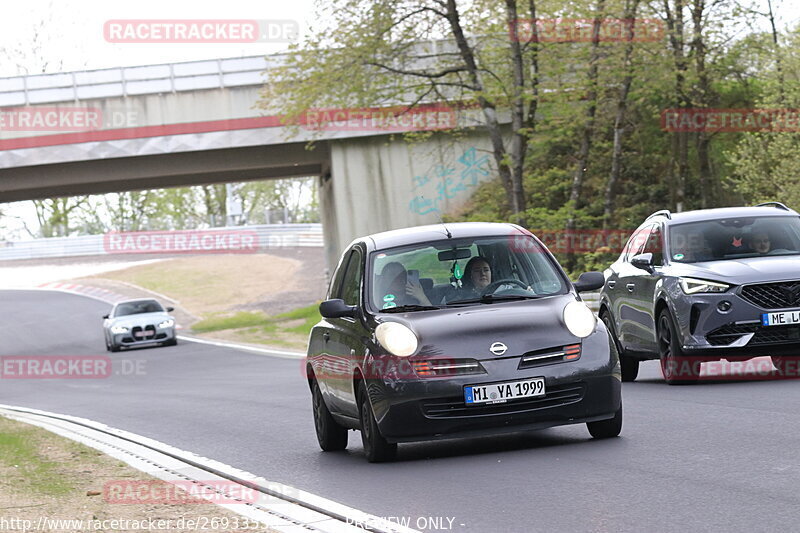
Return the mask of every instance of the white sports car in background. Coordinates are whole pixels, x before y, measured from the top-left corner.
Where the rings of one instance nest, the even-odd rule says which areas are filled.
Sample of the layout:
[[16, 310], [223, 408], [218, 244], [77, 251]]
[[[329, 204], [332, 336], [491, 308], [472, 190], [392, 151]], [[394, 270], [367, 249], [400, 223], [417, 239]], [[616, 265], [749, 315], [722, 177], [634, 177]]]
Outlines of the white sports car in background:
[[152, 344], [160, 344], [166, 346], [176, 345], [175, 318], [168, 314], [175, 309], [171, 307], [164, 308], [158, 301], [151, 299], [138, 299], [120, 302], [115, 305], [110, 314], [104, 316], [104, 332], [106, 349], [112, 352], [117, 352], [123, 347], [129, 347]]

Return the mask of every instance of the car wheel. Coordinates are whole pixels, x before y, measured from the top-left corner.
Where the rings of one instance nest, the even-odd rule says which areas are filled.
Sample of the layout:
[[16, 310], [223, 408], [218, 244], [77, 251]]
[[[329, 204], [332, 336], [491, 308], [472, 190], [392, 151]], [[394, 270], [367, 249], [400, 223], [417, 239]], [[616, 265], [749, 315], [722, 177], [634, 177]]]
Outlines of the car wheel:
[[105, 342], [105, 345], [106, 351], [111, 351], [111, 347], [107, 338], [104, 338]]
[[684, 355], [678, 339], [677, 331], [669, 311], [665, 308], [659, 315], [657, 326], [657, 332], [659, 356], [663, 378], [670, 385], [695, 383], [700, 376], [701, 363]]
[[622, 428], [623, 416], [622, 406], [619, 407], [613, 418], [609, 419], [592, 422], [588, 422], [587, 425], [588, 430], [592, 437], [598, 439], [617, 437], [620, 433]]
[[621, 377], [623, 382], [631, 382], [635, 380], [638, 375], [640, 360], [625, 355], [616, 335], [609, 313], [604, 310], [600, 315], [601, 321], [605, 324], [613, 339], [617, 349], [620, 361], [621, 371]]
[[397, 448], [397, 444], [387, 442], [380, 433], [367, 393], [366, 386], [362, 385], [359, 389], [359, 402], [361, 425], [361, 434], [363, 446], [367, 459], [370, 463], [392, 461], [396, 456]]
[[164, 346], [175, 346], [178, 344], [178, 340], [176, 336], [175, 338], [172, 339], [172, 340], [164, 342], [163, 345]]
[[121, 348], [120, 346], [115, 344], [112, 342], [110, 346], [110, 351], [113, 352], [118, 352], [122, 349]]
[[314, 420], [317, 438], [320, 446], [323, 451], [340, 451], [346, 449], [348, 442], [347, 430], [339, 425], [333, 418], [328, 409], [325, 403], [317, 381], [314, 380], [312, 386], [312, 400]]

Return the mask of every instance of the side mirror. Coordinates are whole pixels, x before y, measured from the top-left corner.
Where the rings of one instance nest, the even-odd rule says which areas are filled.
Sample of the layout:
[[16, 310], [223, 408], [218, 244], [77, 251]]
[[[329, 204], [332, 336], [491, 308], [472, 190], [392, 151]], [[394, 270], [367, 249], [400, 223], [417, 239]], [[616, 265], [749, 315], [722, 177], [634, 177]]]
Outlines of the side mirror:
[[587, 272], [580, 275], [578, 280], [573, 284], [577, 292], [593, 291], [602, 288], [605, 282], [605, 277], [602, 272], [593, 271]]
[[649, 272], [653, 271], [653, 253], [643, 253], [633, 257], [631, 260], [631, 264], [635, 267]]
[[109, 319], [109, 314], [106, 314], [101, 318], [105, 319]]
[[174, 307], [168, 306], [167, 308], [166, 306], [166, 311], [169, 312], [170, 312], [174, 311]]
[[326, 318], [336, 318], [349, 317], [354, 318], [356, 315], [356, 306], [347, 306], [342, 299], [330, 299], [322, 302], [319, 307], [320, 314]]

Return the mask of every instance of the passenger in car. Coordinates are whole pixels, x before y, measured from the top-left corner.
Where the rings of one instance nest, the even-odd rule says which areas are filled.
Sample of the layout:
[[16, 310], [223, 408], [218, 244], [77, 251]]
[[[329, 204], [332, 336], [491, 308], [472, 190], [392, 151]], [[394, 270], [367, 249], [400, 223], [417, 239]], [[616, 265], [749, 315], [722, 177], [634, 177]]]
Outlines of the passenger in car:
[[[377, 283], [378, 291], [377, 296], [384, 299], [376, 304], [382, 308], [416, 304], [423, 305], [432, 305], [418, 280], [414, 281], [409, 280], [407, 272], [405, 268], [401, 263], [394, 261], [384, 266], [378, 278]], [[392, 298], [387, 300], [388, 296]]]
[[752, 250], [760, 254], [768, 254], [771, 250], [771, 241], [769, 233], [765, 231], [758, 231], [753, 233], [750, 240], [749, 245]]

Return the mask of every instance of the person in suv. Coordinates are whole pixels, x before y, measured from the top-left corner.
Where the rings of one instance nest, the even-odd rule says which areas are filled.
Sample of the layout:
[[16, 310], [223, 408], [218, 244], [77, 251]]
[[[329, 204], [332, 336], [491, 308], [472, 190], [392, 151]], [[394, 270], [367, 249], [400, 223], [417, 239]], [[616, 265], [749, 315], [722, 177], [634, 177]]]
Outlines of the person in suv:
[[772, 202], [752, 207], [724, 208], [678, 213], [660, 211], [647, 218], [631, 237], [617, 261], [605, 271], [605, 285], [601, 291], [599, 316], [618, 340], [623, 382], [636, 379], [640, 360], [660, 359], [663, 376], [669, 384], [693, 382], [699, 377], [701, 362], [725, 359], [746, 359], [770, 354], [774, 366], [782, 373], [788, 368], [787, 361], [800, 354], [800, 215], [782, 204]]

